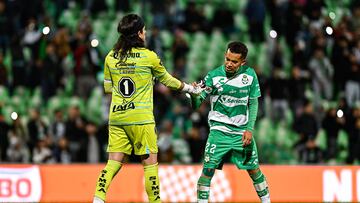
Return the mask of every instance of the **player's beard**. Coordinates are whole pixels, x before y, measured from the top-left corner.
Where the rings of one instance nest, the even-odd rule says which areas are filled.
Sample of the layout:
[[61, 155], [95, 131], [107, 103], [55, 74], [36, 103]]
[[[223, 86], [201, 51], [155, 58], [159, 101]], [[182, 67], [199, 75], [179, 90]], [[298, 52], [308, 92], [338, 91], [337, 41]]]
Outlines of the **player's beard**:
[[233, 75], [238, 71], [239, 67], [234, 69], [232, 68], [227, 67], [229, 66], [225, 66], [225, 71], [227, 76], [232, 76]]
[[225, 70], [227, 74], [228, 72], [230, 74], [235, 72], [233, 69], [227, 66], [225, 66]]

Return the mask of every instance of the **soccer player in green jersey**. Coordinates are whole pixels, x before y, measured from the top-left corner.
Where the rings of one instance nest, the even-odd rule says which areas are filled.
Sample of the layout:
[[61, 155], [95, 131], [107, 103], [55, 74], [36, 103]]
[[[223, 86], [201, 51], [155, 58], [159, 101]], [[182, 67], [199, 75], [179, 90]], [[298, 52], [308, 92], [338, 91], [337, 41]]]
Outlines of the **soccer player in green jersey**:
[[97, 181], [93, 203], [102, 203], [105, 201], [108, 188], [113, 178], [121, 168], [126, 156], [131, 155], [132, 151], [140, 157], [144, 166], [145, 186], [149, 202], [160, 202], [160, 192], [157, 157], [158, 150], [153, 111], [153, 77], [157, 78], [160, 82], [171, 89], [184, 91], [195, 95], [200, 93], [201, 89], [180, 81], [170, 75], [162, 64], [156, 53], [145, 48], [145, 40], [146, 32], [144, 23], [142, 18], [135, 14], [130, 14], [123, 17], [119, 23], [117, 31], [121, 34], [117, 42], [105, 58], [104, 71], [104, 85], [105, 93], [113, 94], [109, 114], [109, 141], [107, 150], [109, 153], [108, 161], [105, 167], [101, 172]]
[[211, 109], [208, 116], [208, 120], [210, 128], [209, 136], [205, 148], [203, 170], [198, 182], [197, 193], [198, 202], [203, 203], [208, 202], [210, 190], [210, 183], [216, 169], [221, 169], [226, 157], [230, 157], [230, 160], [240, 169], [246, 169], [253, 182], [255, 190], [262, 202], [270, 202], [268, 185], [265, 177], [259, 167], [257, 150], [255, 140], [253, 136], [253, 131], [258, 109], [258, 97], [260, 97], [260, 89], [256, 73], [253, 68], [245, 65], [248, 49], [242, 42], [231, 42], [228, 45], [225, 55], [225, 64], [209, 72], [204, 79], [205, 90], [198, 96], [192, 95], [192, 102], [193, 108], [198, 108], [203, 100], [210, 94]]

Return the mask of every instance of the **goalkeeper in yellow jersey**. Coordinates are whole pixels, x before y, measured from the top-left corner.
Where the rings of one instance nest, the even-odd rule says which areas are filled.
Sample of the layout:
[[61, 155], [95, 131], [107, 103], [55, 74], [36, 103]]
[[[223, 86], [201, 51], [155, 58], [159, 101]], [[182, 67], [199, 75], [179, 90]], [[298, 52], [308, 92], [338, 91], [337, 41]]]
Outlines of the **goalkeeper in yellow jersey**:
[[109, 116], [109, 141], [107, 150], [109, 154], [108, 162], [105, 167], [100, 173], [96, 186], [93, 202], [98, 203], [105, 202], [107, 190], [113, 178], [120, 169], [126, 156], [131, 155], [132, 150], [139, 156], [144, 167], [145, 187], [148, 196], [149, 202], [160, 202], [160, 192], [157, 156], [158, 151], [154, 117], [153, 112], [153, 77], [157, 78], [161, 83], [170, 88], [175, 90], [179, 90], [193, 94], [200, 94], [202, 88], [184, 83], [173, 77], [167, 72], [156, 53], [145, 48], [145, 40], [146, 32], [144, 22], [142, 18], [135, 14], [130, 14], [123, 17], [119, 23], [117, 30], [121, 35], [113, 48], [107, 55], [105, 59], [104, 72], [104, 88], [106, 93], [112, 94], [112, 99]]

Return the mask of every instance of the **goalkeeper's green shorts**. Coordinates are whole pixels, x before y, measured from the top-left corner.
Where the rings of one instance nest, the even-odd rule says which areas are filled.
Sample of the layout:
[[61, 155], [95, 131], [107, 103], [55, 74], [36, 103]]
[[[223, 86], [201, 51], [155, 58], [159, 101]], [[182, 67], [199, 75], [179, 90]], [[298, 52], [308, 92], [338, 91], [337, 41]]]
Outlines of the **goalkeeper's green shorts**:
[[240, 169], [255, 169], [259, 167], [258, 156], [257, 149], [254, 137], [252, 139], [252, 143], [245, 147], [242, 146], [242, 135], [237, 134], [233, 134], [222, 132], [218, 130], [211, 130], [206, 144], [204, 156], [204, 168], [218, 169], [222, 169], [224, 162], [229, 159], [233, 163]]

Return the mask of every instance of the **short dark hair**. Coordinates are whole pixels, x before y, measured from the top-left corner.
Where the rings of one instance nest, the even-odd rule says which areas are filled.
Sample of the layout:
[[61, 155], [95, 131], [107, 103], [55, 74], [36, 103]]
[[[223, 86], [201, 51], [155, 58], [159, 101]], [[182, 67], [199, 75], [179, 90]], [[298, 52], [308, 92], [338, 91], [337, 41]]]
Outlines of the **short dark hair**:
[[245, 44], [241, 43], [243, 42], [234, 41], [232, 42], [230, 42], [227, 47], [227, 50], [230, 50], [230, 52], [235, 53], [241, 54], [242, 58], [246, 59], [245, 58], [247, 57], [248, 49]]

